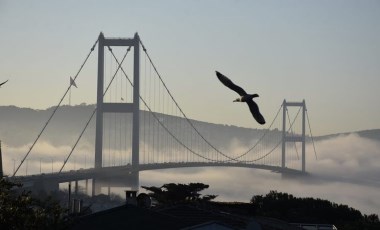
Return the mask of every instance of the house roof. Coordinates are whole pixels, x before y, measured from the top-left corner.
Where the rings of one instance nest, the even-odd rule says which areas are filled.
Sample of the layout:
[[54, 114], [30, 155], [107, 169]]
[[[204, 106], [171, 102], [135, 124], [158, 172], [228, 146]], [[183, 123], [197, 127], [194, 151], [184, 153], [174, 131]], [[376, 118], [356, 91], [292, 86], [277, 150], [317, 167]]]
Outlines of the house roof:
[[182, 222], [186, 223], [190, 226], [202, 224], [208, 222], [215, 221], [222, 224], [229, 226], [235, 229], [245, 228], [250, 219], [228, 213], [215, 210], [204, 209], [193, 205], [186, 205], [182, 204], [178, 205], [157, 209], [157, 211], [163, 214], [169, 215], [181, 219]]
[[280, 220], [272, 218], [262, 217], [253, 217], [231, 214], [235, 212], [220, 211], [223, 209], [210, 209], [192, 204], [181, 204], [163, 207], [158, 207], [150, 209], [142, 208], [132, 205], [125, 205], [84, 216], [80, 217], [73, 222], [71, 229], [77, 230], [90, 229], [105, 229], [109, 230], [118, 229], [165, 229], [169, 230], [174, 229], [210, 229], [210, 227], [222, 226], [223, 229], [283, 229], [294, 230], [300, 228]]
[[186, 226], [181, 221], [174, 217], [163, 214], [146, 209], [141, 208], [131, 205], [124, 205], [118, 207], [84, 216], [74, 221], [73, 226], [72, 224], [71, 229], [76, 229], [80, 230], [87, 229], [106, 229], [108, 230], [117, 229], [180, 229]]
[[105, 229], [109, 230], [126, 228], [131, 229], [182, 229], [186, 228], [191, 229], [195, 229], [194, 226], [205, 224], [216, 223], [231, 229], [238, 229], [245, 228], [249, 220], [245, 218], [238, 218], [235, 216], [225, 213], [205, 210], [191, 205], [178, 205], [157, 209], [146, 209], [131, 205], [124, 205], [118, 207], [81, 217], [73, 222], [71, 229]]

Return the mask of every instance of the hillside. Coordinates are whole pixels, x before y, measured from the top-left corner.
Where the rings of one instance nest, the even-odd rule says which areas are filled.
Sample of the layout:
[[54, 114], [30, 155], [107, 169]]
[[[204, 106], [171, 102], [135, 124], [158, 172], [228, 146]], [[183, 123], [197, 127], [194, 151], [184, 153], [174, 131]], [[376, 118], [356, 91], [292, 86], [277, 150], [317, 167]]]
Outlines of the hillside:
[[[20, 108], [13, 106], [0, 106], [0, 138], [9, 145], [16, 146], [24, 145], [33, 142], [52, 113], [55, 108], [49, 108], [45, 110], [35, 110], [28, 108]], [[62, 106], [57, 112], [40, 138], [55, 145], [66, 145], [74, 142], [79, 135], [94, 110], [95, 105], [80, 105], [76, 106]], [[242, 128], [240, 127], [203, 122], [192, 120], [193, 124], [209, 141], [218, 146], [227, 148], [232, 140], [238, 140], [243, 144], [249, 144], [253, 140], [260, 138], [266, 130]], [[132, 123], [132, 114], [104, 114], [104, 127], [110, 126], [117, 134], [120, 130], [129, 129]], [[178, 137], [183, 139], [188, 138], [183, 130], [191, 130], [185, 119], [161, 114], [156, 114], [176, 135]], [[95, 115], [91, 121], [82, 139], [83, 140], [94, 145], [95, 137]], [[155, 122], [154, 118], [147, 112], [140, 113], [141, 134], [144, 128]], [[270, 135], [280, 135], [279, 131], [272, 131]], [[158, 132], [165, 132], [161, 128]], [[116, 122], [116, 125], [109, 122]]]
[[[1, 140], [12, 146], [21, 146], [33, 142], [54, 110], [54, 106], [45, 110], [36, 110], [28, 108], [21, 108], [13, 106], [0, 106], [0, 136]], [[69, 145], [76, 140], [95, 108], [94, 105], [81, 104], [76, 106], [61, 106], [47, 127], [40, 139], [56, 145]], [[232, 141], [237, 141], [243, 145], [250, 145], [262, 136], [267, 130], [263, 129], [253, 129], [227, 125], [210, 123], [192, 120], [195, 126], [205, 138], [215, 145], [221, 148], [228, 148]], [[132, 117], [130, 114], [104, 114], [104, 127], [108, 125], [112, 129], [116, 129], [115, 132], [131, 127]], [[171, 130], [175, 130], [181, 127], [189, 131], [192, 128], [184, 126], [185, 122], [184, 118], [175, 117], [161, 114], [156, 114]], [[82, 140], [94, 145], [95, 137], [95, 116], [94, 116], [82, 138]], [[354, 132], [364, 138], [380, 141], [380, 129]], [[147, 112], [140, 113], [141, 130], [150, 125], [155, 119]], [[351, 133], [341, 133], [315, 137], [315, 140], [323, 140], [342, 135], [347, 135]], [[182, 130], [178, 130], [175, 134], [180, 138], [188, 138]], [[277, 137], [281, 135], [281, 131], [273, 130], [266, 135], [273, 135]], [[116, 126], [110, 123], [110, 122], [117, 122]], [[165, 132], [161, 128], [158, 132]]]
[[322, 136], [314, 137], [315, 140], [324, 140], [332, 138], [339, 136], [343, 136], [352, 134], [356, 134], [361, 137], [377, 141], [380, 141], [380, 129], [375, 129], [371, 130], [366, 130], [351, 132], [343, 133], [331, 134]]

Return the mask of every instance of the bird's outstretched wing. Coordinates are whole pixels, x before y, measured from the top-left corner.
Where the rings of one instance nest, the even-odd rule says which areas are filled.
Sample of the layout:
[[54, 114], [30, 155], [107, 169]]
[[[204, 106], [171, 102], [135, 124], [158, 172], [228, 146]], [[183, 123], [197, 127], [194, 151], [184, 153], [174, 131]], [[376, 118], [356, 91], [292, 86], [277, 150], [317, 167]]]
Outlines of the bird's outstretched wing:
[[7, 82], [9, 81], [7, 80], [5, 81], [1, 83], [0, 82], [0, 87]]
[[260, 112], [257, 104], [252, 100], [249, 100], [245, 103], [247, 103], [252, 114], [255, 119], [258, 123], [262, 125], [266, 123], [264, 118]]
[[236, 85], [227, 77], [217, 71], [216, 70], [216, 74], [219, 80], [227, 87], [236, 92], [241, 96], [243, 96], [247, 95], [247, 94], [244, 89]]

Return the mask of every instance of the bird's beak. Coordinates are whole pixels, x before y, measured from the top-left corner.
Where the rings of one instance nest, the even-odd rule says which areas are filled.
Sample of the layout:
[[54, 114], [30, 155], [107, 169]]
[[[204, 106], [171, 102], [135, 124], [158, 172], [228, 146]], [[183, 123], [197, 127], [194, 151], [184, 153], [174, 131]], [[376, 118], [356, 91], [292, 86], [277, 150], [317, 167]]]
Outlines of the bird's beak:
[[237, 102], [239, 100], [237, 99], [236, 99], [232, 102]]

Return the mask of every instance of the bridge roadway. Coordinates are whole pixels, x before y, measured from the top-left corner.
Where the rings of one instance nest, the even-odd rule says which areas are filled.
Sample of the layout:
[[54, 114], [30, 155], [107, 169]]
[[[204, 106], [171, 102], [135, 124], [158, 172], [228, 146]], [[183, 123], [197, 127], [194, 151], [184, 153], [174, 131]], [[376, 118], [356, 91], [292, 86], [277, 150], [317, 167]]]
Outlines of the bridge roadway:
[[137, 168], [133, 168], [130, 164], [122, 166], [105, 167], [98, 169], [93, 168], [74, 170], [58, 173], [46, 173], [27, 176], [20, 176], [8, 178], [14, 181], [22, 183], [25, 188], [29, 188], [32, 190], [43, 190], [47, 191], [58, 190], [59, 186], [59, 183], [71, 182], [92, 179], [114, 185], [114, 187], [127, 187], [129, 186], [123, 182], [134, 181], [137, 172], [141, 171], [152, 170], [192, 167], [230, 167], [251, 168], [267, 170], [288, 175], [303, 175], [302, 171], [288, 168], [283, 168], [276, 166], [272, 166], [256, 164], [233, 163], [229, 162], [222, 163], [218, 162], [192, 162], [188, 163], [182, 162], [176, 163], [166, 163], [142, 164]]

